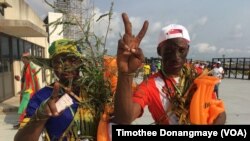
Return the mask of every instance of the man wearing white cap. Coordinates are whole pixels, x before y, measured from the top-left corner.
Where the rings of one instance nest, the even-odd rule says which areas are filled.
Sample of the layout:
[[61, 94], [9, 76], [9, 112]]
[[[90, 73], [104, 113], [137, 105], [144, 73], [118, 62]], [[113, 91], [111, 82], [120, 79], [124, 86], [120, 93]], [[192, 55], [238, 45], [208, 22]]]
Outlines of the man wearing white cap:
[[219, 83], [216, 84], [214, 89], [216, 94], [217, 98], [219, 98], [219, 86], [221, 82], [221, 78], [222, 79], [224, 74], [224, 70], [222, 66], [221, 65], [221, 61], [217, 61], [214, 68], [213, 69], [211, 73], [212, 73], [212, 76], [214, 76], [220, 79]]
[[[118, 69], [118, 80], [116, 94], [115, 93], [114, 117], [112, 121], [119, 124], [130, 124], [138, 117], [142, 116], [144, 107], [148, 106], [150, 112], [156, 124], [224, 124], [226, 119], [225, 109], [222, 107], [218, 107], [220, 112], [215, 113], [213, 116], [208, 114], [207, 121], [209, 122], [203, 122], [192, 120], [193, 114], [191, 114], [195, 109], [189, 110], [189, 105], [192, 107], [193, 99], [192, 97], [201, 93], [197, 92], [200, 87], [198, 80], [194, 85], [194, 81], [197, 77], [191, 66], [185, 64], [187, 55], [189, 51], [190, 36], [187, 30], [184, 26], [176, 24], [171, 24], [162, 28], [157, 46], [157, 52], [162, 58], [162, 69], [158, 72], [150, 77], [139, 85], [134, 93], [132, 93], [132, 89], [133, 75], [144, 61], [144, 55], [139, 45], [147, 30], [148, 26], [148, 22], [146, 20], [141, 30], [136, 37], [132, 33], [132, 26], [126, 13], [123, 13], [122, 16], [125, 28], [125, 33], [122, 39], [119, 40], [118, 45], [117, 57]], [[212, 97], [213, 86], [210, 88], [208, 97]], [[212, 79], [210, 84], [214, 85], [216, 78]], [[188, 106], [184, 107], [185, 103]], [[185, 116], [187, 118], [180, 118]], [[198, 116], [202, 114], [201, 112]]]

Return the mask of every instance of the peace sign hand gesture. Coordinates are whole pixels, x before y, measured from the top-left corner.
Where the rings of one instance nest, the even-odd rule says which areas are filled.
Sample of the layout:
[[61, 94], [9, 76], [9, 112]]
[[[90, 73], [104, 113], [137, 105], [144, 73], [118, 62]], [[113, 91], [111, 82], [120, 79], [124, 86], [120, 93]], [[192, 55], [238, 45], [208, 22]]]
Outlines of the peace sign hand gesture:
[[127, 73], [125, 74], [133, 73], [139, 68], [144, 61], [144, 56], [142, 51], [141, 48], [139, 48], [140, 43], [144, 36], [147, 30], [148, 26], [148, 21], [145, 21], [142, 28], [136, 37], [133, 35], [132, 34], [132, 25], [126, 13], [123, 13], [122, 16], [125, 28], [125, 34], [124, 34], [122, 39], [119, 40], [118, 45], [117, 55], [118, 71], [121, 73]]

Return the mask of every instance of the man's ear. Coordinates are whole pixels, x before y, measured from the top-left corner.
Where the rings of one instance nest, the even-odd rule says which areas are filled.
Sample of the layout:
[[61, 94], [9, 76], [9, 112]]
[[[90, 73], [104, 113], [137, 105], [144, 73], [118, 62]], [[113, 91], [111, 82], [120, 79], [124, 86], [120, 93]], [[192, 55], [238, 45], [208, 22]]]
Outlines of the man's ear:
[[190, 45], [188, 45], [188, 50], [187, 55], [189, 53]]
[[162, 48], [158, 46], [157, 49], [157, 53], [160, 57], [161, 55], [161, 49], [159, 48]]

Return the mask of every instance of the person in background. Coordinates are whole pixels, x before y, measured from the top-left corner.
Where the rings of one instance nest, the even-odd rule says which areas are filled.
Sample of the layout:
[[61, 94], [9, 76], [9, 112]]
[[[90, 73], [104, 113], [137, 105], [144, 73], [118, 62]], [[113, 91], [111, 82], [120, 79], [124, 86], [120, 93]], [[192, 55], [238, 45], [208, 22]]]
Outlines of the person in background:
[[161, 69], [161, 61], [157, 61], [157, 65], [156, 63], [157, 67], [157, 71], [160, 71]]
[[219, 98], [219, 86], [222, 81], [224, 73], [224, 70], [222, 66], [221, 67], [221, 63], [222, 62], [218, 61], [214, 64], [214, 66], [211, 72], [212, 76], [219, 78], [219, 82], [215, 85], [214, 90], [216, 94], [217, 98]]
[[154, 61], [152, 61], [151, 64], [150, 69], [151, 67], [151, 75], [155, 74], [157, 71], [157, 67]]
[[143, 67], [143, 80], [145, 80], [149, 77], [151, 69], [149, 64], [146, 62]]
[[[203, 75], [198, 79], [198, 76], [192, 68], [188, 68], [185, 64], [190, 46], [190, 39], [188, 31], [184, 26], [176, 24], [171, 24], [162, 28], [160, 34], [158, 44], [156, 45], [158, 54], [162, 57], [162, 70], [150, 76], [146, 81], [141, 82], [134, 93], [132, 90], [133, 74], [144, 61], [144, 56], [142, 50], [139, 46], [141, 41], [146, 33], [148, 26], [148, 21], [144, 22], [143, 26], [137, 36], [132, 33], [132, 26], [126, 13], [123, 13], [122, 16], [125, 28], [125, 33], [118, 43], [117, 57], [118, 71], [118, 80], [114, 103], [114, 116], [111, 122], [118, 124], [131, 124], [135, 119], [140, 117], [143, 115], [144, 107], [148, 106], [150, 112], [156, 124], [225, 124], [226, 116], [222, 101], [218, 100], [222, 107], [214, 106], [220, 110], [214, 110], [213, 115], [208, 114], [209, 121], [202, 123], [201, 121], [191, 120], [192, 119], [186, 111], [191, 111], [200, 106], [201, 105], [192, 105], [193, 99], [197, 101], [196, 97], [192, 97], [192, 94], [197, 95], [204, 94], [201, 92], [196, 90], [201, 88], [199, 84], [211, 80], [214, 84], [218, 79], [207, 76], [203, 77]], [[184, 97], [186, 103], [190, 103], [189, 99], [185, 99], [186, 93], [190, 96], [192, 110], [187, 107], [183, 111], [182, 103]], [[190, 114], [190, 116], [198, 116], [206, 111], [202, 111], [197, 114]], [[209, 89], [210, 92], [208, 97], [211, 98], [213, 90]], [[197, 79], [202, 81], [194, 82]], [[212, 108], [211, 106], [207, 106], [207, 108]], [[194, 86], [197, 86], [197, 89]]]
[[21, 81], [21, 91], [17, 93], [21, 94], [20, 95], [20, 105], [18, 109], [19, 120], [17, 124], [13, 126], [14, 129], [18, 129], [26, 114], [26, 108], [29, 102], [29, 101], [32, 97], [40, 88], [39, 82], [38, 80], [36, 67], [32, 64], [29, 58], [30, 54], [29, 52], [24, 52], [21, 59], [23, 63], [23, 66], [21, 74], [21, 78], [20, 80], [20, 76], [16, 75], [14, 80]]

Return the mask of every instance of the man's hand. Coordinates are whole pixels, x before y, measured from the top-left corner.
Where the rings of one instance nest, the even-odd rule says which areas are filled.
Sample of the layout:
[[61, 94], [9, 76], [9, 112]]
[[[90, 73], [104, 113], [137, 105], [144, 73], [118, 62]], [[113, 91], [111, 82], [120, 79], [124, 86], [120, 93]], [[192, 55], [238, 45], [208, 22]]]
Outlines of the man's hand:
[[59, 82], [55, 82], [52, 94], [47, 102], [40, 106], [38, 111], [40, 112], [38, 114], [40, 115], [49, 117], [52, 116], [54, 117], [59, 115], [59, 111], [58, 113], [56, 106], [56, 102], [57, 102], [59, 98], [58, 95], [60, 87]]
[[14, 77], [16, 81], [20, 81], [20, 76], [16, 75]]
[[227, 113], [223, 112], [219, 114], [215, 120], [214, 119], [213, 125], [224, 125], [226, 122], [226, 114]]
[[147, 30], [148, 26], [148, 21], [145, 21], [142, 28], [138, 34], [137, 36], [132, 35], [132, 26], [126, 13], [123, 13], [122, 16], [125, 28], [125, 34], [124, 34], [122, 39], [119, 40], [118, 45], [117, 55], [118, 71], [122, 73], [134, 73], [141, 65], [144, 61], [144, 56], [142, 51], [139, 47], [140, 43], [144, 36]]

